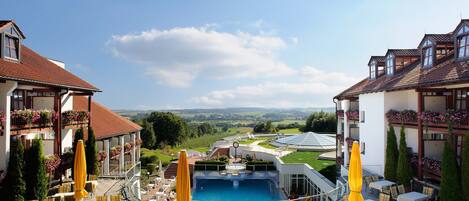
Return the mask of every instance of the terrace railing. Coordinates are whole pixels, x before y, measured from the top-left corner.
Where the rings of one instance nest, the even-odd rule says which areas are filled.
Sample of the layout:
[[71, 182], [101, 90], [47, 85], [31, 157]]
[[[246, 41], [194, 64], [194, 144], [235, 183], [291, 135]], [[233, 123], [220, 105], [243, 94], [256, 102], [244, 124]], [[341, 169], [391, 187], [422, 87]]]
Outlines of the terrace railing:
[[466, 110], [449, 110], [445, 112], [441, 112], [425, 111], [418, 113], [413, 110], [405, 110], [399, 111], [395, 110], [391, 110], [386, 113], [386, 116], [389, 122], [395, 124], [402, 124], [410, 126], [417, 126], [419, 118], [425, 127], [444, 128], [448, 128], [448, 123], [452, 124], [453, 128], [460, 129], [469, 129], [469, 112]]

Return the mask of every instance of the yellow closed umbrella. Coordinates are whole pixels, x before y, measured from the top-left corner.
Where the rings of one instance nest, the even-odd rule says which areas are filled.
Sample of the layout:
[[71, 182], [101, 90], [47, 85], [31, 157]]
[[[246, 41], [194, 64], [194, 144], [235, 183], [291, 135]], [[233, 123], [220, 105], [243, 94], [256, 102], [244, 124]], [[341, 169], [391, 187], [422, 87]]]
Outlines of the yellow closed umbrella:
[[76, 200], [81, 200], [85, 197], [86, 197], [88, 193], [85, 189], [86, 181], [86, 160], [83, 142], [83, 140], [79, 140], [76, 146], [74, 162], [74, 176], [73, 174], [74, 181], [74, 196]]
[[354, 141], [353, 144], [352, 149], [349, 166], [348, 179], [350, 189], [350, 193], [348, 199], [348, 201], [363, 201], [364, 199], [361, 193], [362, 187], [362, 168], [360, 154], [359, 145], [357, 141]]
[[182, 149], [179, 155], [177, 172], [176, 181], [176, 197], [177, 201], [190, 201], [191, 199], [190, 178], [189, 166], [188, 164], [186, 151]]

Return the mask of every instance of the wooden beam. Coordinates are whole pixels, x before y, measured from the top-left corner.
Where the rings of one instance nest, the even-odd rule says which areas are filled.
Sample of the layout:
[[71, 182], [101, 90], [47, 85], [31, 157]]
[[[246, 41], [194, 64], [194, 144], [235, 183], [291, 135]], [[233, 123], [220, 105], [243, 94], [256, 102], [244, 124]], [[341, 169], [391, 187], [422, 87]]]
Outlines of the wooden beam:
[[80, 93], [74, 92], [73, 92], [68, 95], [73, 96], [92, 96], [93, 94], [94, 93], [79, 92]]
[[[423, 177], [423, 169], [422, 171], [423, 165], [424, 150], [423, 131], [423, 123], [421, 118], [418, 118], [418, 124], [417, 122], [418, 132], [418, 178], [421, 180]], [[424, 104], [423, 96], [421, 91], [418, 91], [418, 114], [421, 114], [423, 110]]]
[[92, 95], [88, 96], [88, 116], [89, 114], [88, 122], [88, 128], [91, 128], [92, 112], [91, 109], [92, 111], [92, 96], [90, 96]]

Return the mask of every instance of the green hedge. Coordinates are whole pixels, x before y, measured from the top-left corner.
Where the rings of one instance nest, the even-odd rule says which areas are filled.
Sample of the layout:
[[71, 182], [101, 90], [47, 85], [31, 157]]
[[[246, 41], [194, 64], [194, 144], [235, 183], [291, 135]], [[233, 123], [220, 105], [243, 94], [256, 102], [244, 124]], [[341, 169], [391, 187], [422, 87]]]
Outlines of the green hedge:
[[215, 160], [205, 160], [203, 161], [196, 161], [195, 164], [194, 169], [197, 170], [215, 170], [213, 171], [220, 170], [225, 170], [225, 165], [226, 163], [221, 161]]
[[272, 161], [256, 160], [254, 161], [248, 161], [246, 164], [246, 170], [254, 171], [272, 171], [276, 170], [276, 167], [275, 167], [273, 162]]

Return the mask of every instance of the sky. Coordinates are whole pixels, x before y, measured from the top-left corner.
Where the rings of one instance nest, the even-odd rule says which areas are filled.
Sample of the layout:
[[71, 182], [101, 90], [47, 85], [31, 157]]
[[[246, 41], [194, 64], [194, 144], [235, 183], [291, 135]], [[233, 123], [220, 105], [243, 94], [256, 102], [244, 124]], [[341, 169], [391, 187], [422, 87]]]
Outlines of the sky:
[[104, 0], [63, 1], [55, 0], [31, 1], [20, 0], [2, 2], [1, 19], [14, 19], [27, 38], [23, 41], [26, 45], [44, 56], [65, 62], [68, 70], [98, 87], [102, 92], [95, 94], [94, 99], [113, 109], [162, 109], [252, 107], [287, 108], [312, 107], [333, 107], [333, 97], [348, 87], [366, 77], [368, 72], [367, 63], [371, 55], [384, 55], [388, 48], [416, 48], [425, 33], [446, 33], [452, 31], [462, 18], [469, 18], [469, 1], [427, 1], [298, 1], [260, 1], [240, 0], [228, 2], [214, 1], [136, 1]]

